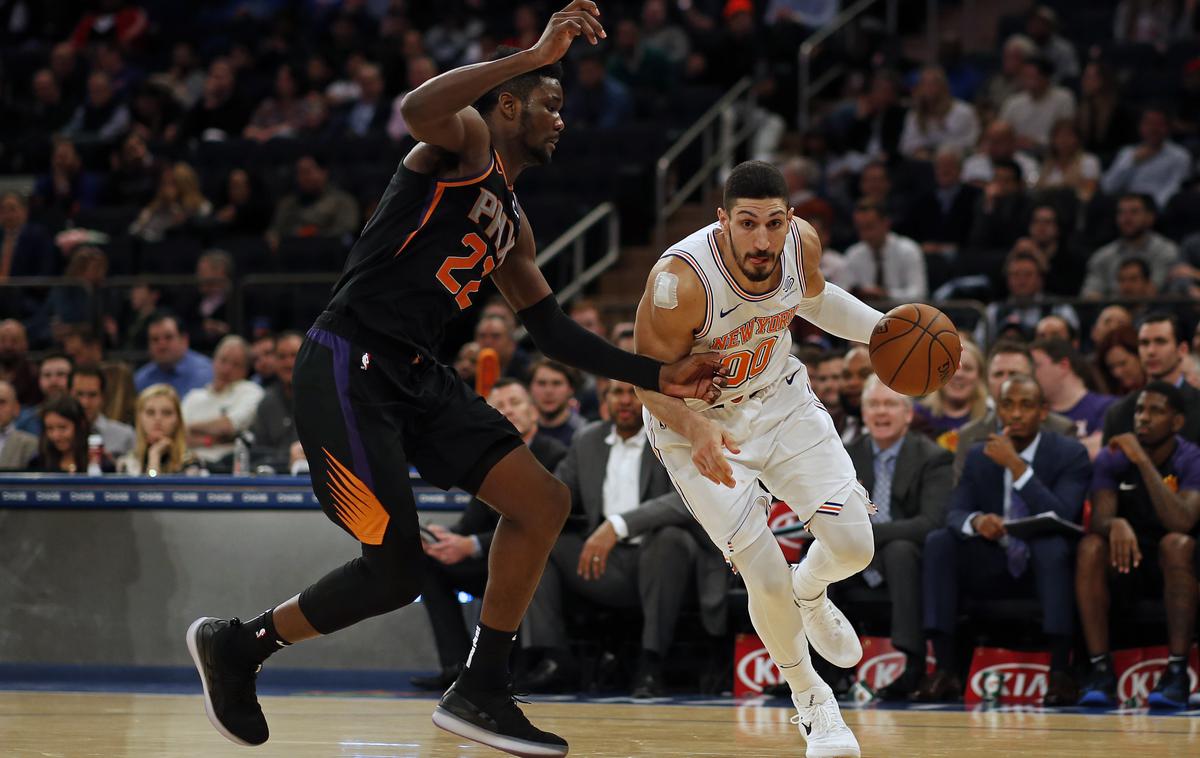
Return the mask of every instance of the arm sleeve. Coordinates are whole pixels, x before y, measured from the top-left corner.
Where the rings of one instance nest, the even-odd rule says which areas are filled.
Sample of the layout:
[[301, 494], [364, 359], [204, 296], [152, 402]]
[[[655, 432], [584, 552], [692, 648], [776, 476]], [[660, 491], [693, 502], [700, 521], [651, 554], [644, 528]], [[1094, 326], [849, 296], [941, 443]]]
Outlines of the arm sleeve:
[[834, 336], [864, 344], [869, 343], [872, 332], [883, 314], [867, 305], [832, 283], [826, 281], [824, 289], [819, 295], [801, 300], [797, 314]]
[[563, 312], [554, 295], [550, 294], [535, 304], [522, 310], [518, 314], [539, 349], [549, 357], [593, 374], [633, 384], [644, 389], [659, 391], [659, 373], [663, 363], [648, 357], [629, 353], [618, 348], [580, 326]]

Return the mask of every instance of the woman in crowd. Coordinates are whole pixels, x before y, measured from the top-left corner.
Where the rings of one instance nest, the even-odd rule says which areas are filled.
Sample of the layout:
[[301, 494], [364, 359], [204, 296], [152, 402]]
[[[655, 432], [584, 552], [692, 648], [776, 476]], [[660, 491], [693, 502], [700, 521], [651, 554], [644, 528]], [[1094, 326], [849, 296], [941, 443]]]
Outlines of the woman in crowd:
[[951, 380], [936, 392], [916, 403], [914, 409], [924, 431], [944, 448], [952, 452], [957, 449], [957, 429], [987, 414], [988, 393], [983, 374], [984, 358], [979, 348], [969, 341], [963, 341], [960, 367]]
[[188, 163], [180, 162], [163, 170], [155, 197], [141, 212], [130, 228], [130, 233], [146, 242], [159, 242], [170, 232], [207, 218], [212, 212], [212, 205], [201, 192], [197, 174]]
[[215, 222], [222, 234], [231, 235], [254, 236], [262, 234], [270, 223], [273, 210], [268, 199], [269, 195], [260, 181], [243, 168], [235, 168], [229, 173], [225, 187], [225, 202], [214, 215]]
[[[86, 473], [88, 468], [88, 450], [87, 439], [90, 429], [85, 413], [78, 401], [66, 394], [58, 394], [44, 401], [40, 412], [43, 429], [40, 440], [38, 454], [31, 462], [29, 467], [31, 471], [50, 473]], [[105, 458], [101, 465], [103, 471], [110, 472], [114, 470], [112, 463]]]
[[1095, 367], [1104, 385], [1098, 391], [1119, 397], [1124, 396], [1141, 388], [1146, 382], [1146, 377], [1138, 357], [1138, 340], [1136, 330], [1131, 326], [1123, 325], [1109, 331], [1101, 339], [1097, 346], [1094, 357]]
[[133, 451], [120, 459], [118, 466], [122, 472], [137, 475], [156, 476], [160, 474], [177, 474], [196, 463], [187, 447], [179, 397], [171, 386], [162, 383], [149, 386], [139, 394], [136, 411], [136, 439]]
[[1084, 151], [1078, 129], [1073, 120], [1063, 119], [1056, 122], [1052, 128], [1048, 153], [1042, 165], [1037, 186], [1040, 190], [1064, 187], [1074, 190], [1081, 202], [1087, 203], [1095, 193], [1101, 172], [1100, 163], [1096, 156]]

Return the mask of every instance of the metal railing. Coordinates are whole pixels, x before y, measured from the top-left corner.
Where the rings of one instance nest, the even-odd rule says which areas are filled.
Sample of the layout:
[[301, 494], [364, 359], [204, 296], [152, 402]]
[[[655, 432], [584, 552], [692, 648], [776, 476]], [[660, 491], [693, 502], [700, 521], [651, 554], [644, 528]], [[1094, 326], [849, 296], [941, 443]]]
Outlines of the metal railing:
[[[829, 24], [809, 36], [800, 46], [798, 56], [798, 111], [797, 120], [800, 131], [804, 132], [809, 128], [811, 120], [811, 104], [814, 97], [835, 82], [844, 72], [844, 66], [834, 66], [822, 74], [816, 81], [812, 81], [812, 62], [819, 45], [847, 26], [875, 5], [882, 0], [860, 0], [836, 16]], [[896, 0], [886, 0], [886, 26], [890, 38], [894, 37], [897, 29], [898, 13]], [[930, 5], [936, 8], [936, 0], [931, 0]]]
[[[754, 97], [751, 79], [743, 78], [715, 103], [657, 159], [655, 171], [655, 221], [654, 244], [661, 247], [664, 242], [667, 221], [693, 193], [715, 174], [720, 167], [731, 161], [734, 151], [754, 134], [755, 124], [750, 115], [754, 105]], [[677, 176], [672, 186], [672, 168], [683, 154], [697, 139], [702, 139], [701, 152], [702, 162], [694, 175], [684, 181]], [[735, 111], [734, 104], [744, 98], [741, 130], [734, 133], [722, 118]], [[714, 152], [714, 141], [718, 145]]]
[[[536, 256], [536, 262], [539, 268], [543, 268], [570, 248], [570, 283], [556, 292], [559, 302], [568, 302], [618, 260], [620, 252], [620, 232], [619, 215], [613, 202], [604, 202], [594, 208]], [[585, 235], [594, 227], [598, 226], [603, 222], [606, 226], [607, 241], [603, 255], [589, 266], [586, 257]]]

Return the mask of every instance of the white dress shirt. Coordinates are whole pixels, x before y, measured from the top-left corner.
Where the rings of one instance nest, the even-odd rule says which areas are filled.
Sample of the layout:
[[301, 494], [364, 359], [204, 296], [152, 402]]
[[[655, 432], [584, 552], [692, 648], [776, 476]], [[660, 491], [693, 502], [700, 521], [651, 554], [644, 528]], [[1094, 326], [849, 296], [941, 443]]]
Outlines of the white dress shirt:
[[879, 257], [882, 261], [883, 275], [879, 276], [876, 252], [864, 242], [857, 242], [848, 249], [845, 254], [847, 277], [851, 282], [851, 287], [870, 286], [880, 282], [888, 297], [900, 300], [919, 300], [927, 297], [927, 282], [924, 252], [913, 240], [889, 231]]
[[[1034, 475], [1033, 462], [1040, 441], [1041, 433], [1039, 432], [1032, 442], [1023, 450], [1018, 453], [1019, 457], [1028, 464], [1026, 470], [1014, 483], [1011, 471], [1005, 466], [1004, 471], [1004, 496], [1003, 517], [1007, 520], [1011, 505], [1011, 495], [1013, 490], [1020, 492]], [[976, 533], [971, 523], [975, 516], [981, 514], [983, 511], [975, 511], [970, 514], [964, 522], [962, 530], [965, 535], [975, 535]]]
[[[224, 416], [228, 418], [235, 431], [239, 433], [249, 428], [254, 420], [264, 392], [261, 386], [247, 380], [240, 380], [230, 384], [220, 393], [213, 392], [213, 384], [190, 391], [184, 398], [181, 406], [184, 423], [188, 425], [210, 422]], [[201, 461], [214, 462], [233, 451], [233, 443], [223, 443], [204, 448], [197, 448], [192, 451]]]
[[604, 440], [610, 447], [602, 491], [604, 516], [612, 525], [619, 538], [626, 539], [629, 535], [629, 530], [622, 514], [636, 509], [640, 504], [640, 473], [642, 456], [646, 441], [644, 429], [624, 440], [614, 428]]

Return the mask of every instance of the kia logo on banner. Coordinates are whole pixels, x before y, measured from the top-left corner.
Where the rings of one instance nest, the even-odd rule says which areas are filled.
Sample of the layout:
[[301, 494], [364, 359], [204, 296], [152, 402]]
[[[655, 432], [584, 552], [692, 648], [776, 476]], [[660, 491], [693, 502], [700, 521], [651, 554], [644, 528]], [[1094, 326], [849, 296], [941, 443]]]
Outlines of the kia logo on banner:
[[1049, 665], [1026, 663], [1007, 663], [983, 668], [973, 673], [970, 680], [970, 688], [976, 697], [983, 699], [983, 681], [986, 675], [993, 672], [1003, 675], [1003, 687], [1001, 691], [1001, 697], [1015, 701], [1026, 700], [1040, 701], [1047, 692]]
[[[1144, 704], [1163, 673], [1167, 664], [1167, 658], [1154, 658], [1141, 661], [1128, 668], [1121, 674], [1117, 684], [1117, 691], [1118, 703], [1125, 703], [1131, 699], [1135, 700], [1140, 704]], [[1197, 673], [1189, 666], [1189, 692], [1195, 690], [1197, 686]]]
[[[768, 527], [772, 530], [799, 524], [800, 520], [787, 504], [781, 501], [776, 501], [771, 505], [768, 515]], [[793, 535], [776, 537], [788, 563], [798, 563], [805, 541], [800, 539]]]
[[735, 641], [735, 670], [734, 697], [754, 696], [761, 693], [764, 687], [778, 684], [783, 681], [782, 675], [757, 635], [753, 634], [738, 634]]
[[858, 680], [862, 682], [875, 691], [887, 686], [896, 680], [903, 672], [906, 665], [906, 656], [901, 652], [889, 652], [874, 657], [863, 662], [858, 669]]

